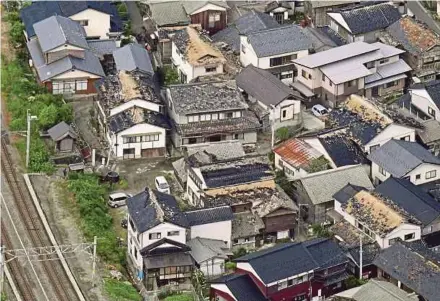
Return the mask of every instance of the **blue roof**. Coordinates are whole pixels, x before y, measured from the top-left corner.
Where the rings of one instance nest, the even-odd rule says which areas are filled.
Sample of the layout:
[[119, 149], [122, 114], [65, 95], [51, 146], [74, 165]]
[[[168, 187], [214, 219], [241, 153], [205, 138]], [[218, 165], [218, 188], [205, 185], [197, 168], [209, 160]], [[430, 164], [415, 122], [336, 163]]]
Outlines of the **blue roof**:
[[259, 277], [267, 284], [296, 275], [318, 269], [325, 268], [341, 264], [347, 261], [345, 254], [339, 246], [334, 241], [327, 239], [320, 238], [298, 243], [290, 243], [280, 244], [274, 247], [252, 253], [236, 259], [237, 262], [248, 262], [256, 272]]
[[267, 300], [256, 285], [249, 275], [245, 274], [244, 275], [240, 274], [229, 274], [231, 275], [226, 275], [212, 281], [210, 283], [224, 283], [229, 289], [237, 301], [263, 301]]
[[438, 202], [420, 187], [415, 185], [408, 180], [395, 178], [391, 177], [377, 187], [374, 191], [387, 198], [421, 222], [426, 226], [428, 225], [440, 216], [440, 203]]
[[20, 11], [20, 15], [25, 27], [26, 32], [29, 38], [35, 35], [33, 25], [38, 22], [52, 16], [58, 15], [60, 16], [69, 17], [82, 11], [88, 8], [94, 9], [111, 15], [110, 20], [111, 25], [110, 32], [118, 32], [122, 31], [122, 21], [115, 6], [109, 1], [35, 1], [29, 6], [25, 7]]
[[327, 152], [334, 163], [338, 167], [350, 165], [367, 164], [368, 162], [363, 152], [352, 140], [345, 136], [336, 134], [320, 138], [319, 139], [324, 148]]
[[233, 214], [230, 206], [223, 206], [221, 207], [210, 208], [198, 209], [200, 210], [189, 211], [185, 213], [189, 224], [191, 226], [199, 225], [218, 222], [227, 221], [231, 221], [233, 218]]

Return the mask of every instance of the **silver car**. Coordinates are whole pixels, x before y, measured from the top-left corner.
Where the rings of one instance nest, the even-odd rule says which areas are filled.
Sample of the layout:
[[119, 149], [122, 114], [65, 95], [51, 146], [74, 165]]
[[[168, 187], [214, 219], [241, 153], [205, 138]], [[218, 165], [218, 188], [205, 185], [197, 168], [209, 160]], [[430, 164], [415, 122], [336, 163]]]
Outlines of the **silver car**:
[[117, 193], [113, 193], [109, 195], [108, 205], [111, 207], [116, 208], [127, 205], [126, 204], [126, 200], [133, 196], [130, 194], [128, 194], [121, 192]]

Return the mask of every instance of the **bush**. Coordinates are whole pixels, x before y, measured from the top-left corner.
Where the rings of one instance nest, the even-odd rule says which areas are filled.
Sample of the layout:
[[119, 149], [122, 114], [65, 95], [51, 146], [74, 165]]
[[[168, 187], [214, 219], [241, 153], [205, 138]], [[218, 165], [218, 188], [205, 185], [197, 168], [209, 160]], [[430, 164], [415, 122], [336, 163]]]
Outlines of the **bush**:
[[167, 85], [177, 84], [180, 83], [179, 78], [179, 76], [177, 70], [169, 66], [164, 66], [163, 70], [164, 78], [164, 84]]
[[114, 279], [106, 279], [104, 285], [105, 290], [111, 300], [118, 301], [140, 301], [142, 298], [134, 287], [128, 282], [119, 281]]
[[362, 280], [352, 275], [350, 275], [344, 282], [346, 290], [347, 289], [349, 289], [360, 286], [366, 283], [366, 281], [364, 280]]
[[248, 252], [247, 249], [246, 249], [242, 247], [237, 250], [233, 252], [232, 260], [233, 259], [235, 259], [245, 255], [249, 253]]
[[284, 141], [290, 138], [290, 132], [288, 128], [286, 127], [281, 127], [275, 131], [275, 136], [277, 141]]
[[234, 262], [228, 261], [230, 262], [226, 262], [225, 267], [228, 270], [232, 270], [233, 272], [236, 268], [236, 265], [238, 265]]

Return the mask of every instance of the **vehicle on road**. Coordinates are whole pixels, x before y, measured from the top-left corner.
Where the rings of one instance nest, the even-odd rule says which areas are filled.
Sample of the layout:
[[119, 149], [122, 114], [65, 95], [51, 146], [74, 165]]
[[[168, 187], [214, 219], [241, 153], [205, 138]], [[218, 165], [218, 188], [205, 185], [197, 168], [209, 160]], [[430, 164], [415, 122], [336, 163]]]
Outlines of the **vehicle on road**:
[[131, 194], [127, 194], [122, 192], [117, 192], [119, 193], [113, 193], [109, 195], [108, 205], [113, 208], [116, 208], [127, 205], [126, 204], [126, 200], [132, 196]]
[[155, 178], [155, 183], [156, 189], [160, 192], [170, 194], [170, 187], [167, 181], [164, 176], [159, 176]]
[[324, 116], [328, 114], [329, 110], [323, 106], [319, 104], [312, 106], [312, 112], [315, 116], [319, 117]]

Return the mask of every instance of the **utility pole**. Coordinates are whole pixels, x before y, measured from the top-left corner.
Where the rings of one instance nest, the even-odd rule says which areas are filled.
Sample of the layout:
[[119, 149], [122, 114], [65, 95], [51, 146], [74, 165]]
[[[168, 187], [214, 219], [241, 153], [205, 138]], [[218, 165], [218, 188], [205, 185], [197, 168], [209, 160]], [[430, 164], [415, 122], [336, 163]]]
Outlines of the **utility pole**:
[[360, 235], [360, 249], [359, 254], [360, 262], [360, 266], [359, 279], [362, 280], [363, 278], [363, 248], [362, 235]]
[[274, 126], [275, 120], [275, 107], [271, 105], [271, 123], [271, 149], [273, 150], [275, 142], [275, 124]]
[[0, 249], [0, 295], [3, 293], [4, 281], [5, 266], [4, 261], [4, 248], [1, 244]]
[[94, 236], [93, 249], [92, 267], [92, 286], [95, 287], [95, 282], [96, 264], [96, 259], [97, 241], [97, 236]]
[[30, 111], [28, 108], [27, 113], [27, 136], [26, 155], [26, 167], [27, 169], [29, 165], [30, 147], [31, 128], [31, 121], [39, 119], [36, 117], [38, 116], [32, 116], [30, 115]]

